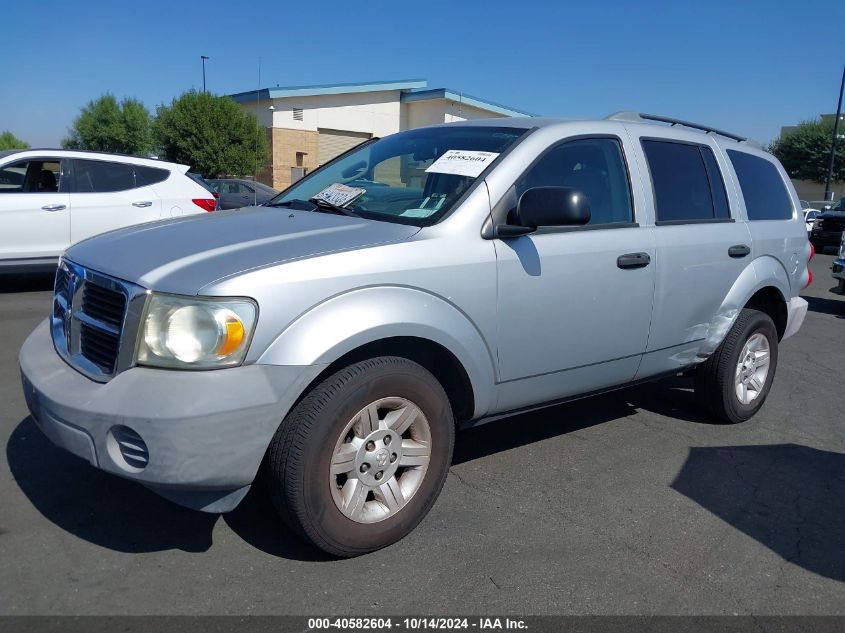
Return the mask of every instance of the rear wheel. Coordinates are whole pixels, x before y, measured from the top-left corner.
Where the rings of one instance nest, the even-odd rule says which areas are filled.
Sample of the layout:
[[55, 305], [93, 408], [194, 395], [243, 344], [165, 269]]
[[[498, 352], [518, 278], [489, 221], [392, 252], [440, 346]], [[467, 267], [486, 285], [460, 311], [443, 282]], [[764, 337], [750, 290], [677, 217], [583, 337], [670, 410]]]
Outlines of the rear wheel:
[[774, 378], [778, 354], [777, 330], [771, 318], [765, 313], [751, 309], [743, 309], [725, 339], [711, 356], [697, 368], [695, 380], [695, 392], [700, 405], [713, 417], [726, 423], [737, 423], [749, 419], [761, 408], [770, 390]]
[[430, 510], [443, 485], [451, 461], [454, 438], [454, 421], [448, 398], [437, 379], [417, 363], [398, 357], [381, 357], [350, 365], [319, 384], [287, 416], [272, 441], [268, 457], [270, 494], [278, 511], [292, 528], [322, 550], [338, 556], [354, 556], [384, 547], [406, 536]]

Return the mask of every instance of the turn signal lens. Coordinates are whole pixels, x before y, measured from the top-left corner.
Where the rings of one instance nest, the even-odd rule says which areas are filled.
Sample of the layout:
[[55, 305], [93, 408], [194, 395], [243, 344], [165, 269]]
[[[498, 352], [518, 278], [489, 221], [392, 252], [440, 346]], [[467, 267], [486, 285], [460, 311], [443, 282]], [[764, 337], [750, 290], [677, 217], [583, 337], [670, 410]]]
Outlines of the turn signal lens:
[[224, 324], [225, 331], [222, 342], [217, 350], [218, 356], [226, 357], [236, 351], [242, 343], [245, 337], [245, 331], [242, 322], [235, 316], [233, 317], [227, 317]]

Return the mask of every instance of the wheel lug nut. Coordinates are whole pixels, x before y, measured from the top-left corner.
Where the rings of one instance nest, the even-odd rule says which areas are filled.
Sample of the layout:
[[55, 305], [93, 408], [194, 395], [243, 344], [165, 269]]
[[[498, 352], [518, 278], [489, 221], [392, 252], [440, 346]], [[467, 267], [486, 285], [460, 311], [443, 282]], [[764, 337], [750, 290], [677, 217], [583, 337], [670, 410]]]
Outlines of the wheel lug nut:
[[360, 467], [360, 471], [361, 473], [365, 473], [370, 469], [370, 465], [367, 463], [363, 463]]
[[390, 457], [390, 463], [394, 463], [395, 462], [397, 458], [397, 454], [396, 453], [392, 453]]
[[386, 447], [387, 446], [391, 443], [391, 437], [392, 436], [388, 435], [386, 436], [385, 436], [383, 441]]
[[369, 452], [371, 452], [375, 450], [375, 445], [373, 441], [369, 441], [366, 445], [366, 450]]
[[375, 479], [377, 480], [381, 480], [383, 476], [383, 473], [384, 472], [380, 471], [375, 474]]

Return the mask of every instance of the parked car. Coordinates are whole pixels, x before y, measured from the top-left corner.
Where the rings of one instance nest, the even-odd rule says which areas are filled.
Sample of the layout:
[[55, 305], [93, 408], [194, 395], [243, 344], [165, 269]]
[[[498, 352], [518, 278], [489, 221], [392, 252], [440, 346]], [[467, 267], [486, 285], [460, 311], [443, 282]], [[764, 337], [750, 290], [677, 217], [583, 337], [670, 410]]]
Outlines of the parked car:
[[0, 273], [24, 270], [55, 269], [60, 255], [69, 245], [103, 232], [162, 218], [203, 213], [214, 209], [214, 198], [185, 175], [188, 166], [149, 159], [104, 153], [50, 149], [0, 151]]
[[444, 483], [452, 456], [456, 424], [469, 426], [679, 372], [695, 372], [695, 392], [707, 417], [732, 424], [751, 418], [765, 402], [777, 367], [779, 343], [800, 329], [808, 305], [798, 294], [811, 280], [807, 264], [811, 253], [796, 193], [777, 159], [740, 137], [679, 121], [671, 128], [646, 115], [619, 113], [606, 120], [574, 122], [513, 118], [454, 123], [401, 132], [354, 148], [305, 177], [265, 206], [116, 231], [69, 248], [57, 273], [52, 313], [27, 339], [19, 355], [24, 392], [35, 421], [50, 439], [98, 468], [141, 483], [174, 502], [211, 513], [231, 510], [244, 498], [263, 462], [270, 495], [282, 518], [302, 537], [333, 555], [354, 556], [386, 546], [410, 532], [430, 510]]
[[220, 205], [222, 209], [229, 209], [262, 205], [277, 195], [278, 191], [264, 184], [244, 179], [213, 179], [209, 181], [220, 196]]
[[812, 227], [820, 212], [816, 210], [812, 209], [804, 209], [803, 212], [806, 228], [808, 235], [812, 232]]
[[221, 208], [220, 201], [220, 196], [215, 187], [198, 173], [189, 171], [185, 174], [211, 194], [215, 201], [215, 206], [213, 210], [217, 210]]
[[845, 294], [845, 231], [842, 236], [837, 258], [834, 261], [832, 265], [832, 274], [838, 283], [837, 291], [841, 294]]
[[845, 227], [845, 198], [840, 198], [826, 211], [818, 213], [812, 226], [810, 234], [810, 239], [818, 252], [824, 252], [825, 247], [832, 246], [839, 247]]

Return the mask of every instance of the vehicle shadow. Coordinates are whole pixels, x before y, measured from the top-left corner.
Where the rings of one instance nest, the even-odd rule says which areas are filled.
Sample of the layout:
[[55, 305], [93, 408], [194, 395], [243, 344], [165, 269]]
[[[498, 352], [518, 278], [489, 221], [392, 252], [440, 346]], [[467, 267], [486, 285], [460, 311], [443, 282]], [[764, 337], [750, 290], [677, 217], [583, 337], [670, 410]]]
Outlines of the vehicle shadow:
[[692, 447], [684, 464], [673, 482], [671, 487], [773, 551], [787, 561], [819, 575], [839, 581], [845, 580], [845, 455], [793, 444], [709, 447]]
[[[207, 551], [212, 545], [212, 533], [219, 516], [186, 509], [164, 500], [141, 485], [95, 469], [86, 462], [54, 446], [38, 429], [31, 417], [26, 417], [14, 430], [7, 444], [7, 461], [17, 484], [36, 509], [56, 525], [82, 539], [116, 551], [131, 553], [153, 552], [174, 549], [197, 553]], [[675, 419], [707, 424], [712, 423], [697, 414], [689, 379], [679, 377], [643, 385], [510, 417], [457, 433], [453, 464], [460, 464], [514, 448], [630, 416], [642, 408]], [[273, 556], [304, 561], [328, 561], [332, 558], [304, 542], [283, 525], [270, 503], [261, 474], [249, 494], [235, 510], [222, 516], [226, 524], [248, 544]]]
[[808, 310], [819, 313], [832, 315], [838, 318], [845, 318], [845, 301], [834, 299], [823, 298], [812, 296], [805, 296], [803, 297], [808, 303]]
[[[112, 550], [128, 553], [156, 552], [174, 549], [197, 553], [207, 551], [212, 545], [212, 532], [220, 515], [190, 510], [169, 502], [136, 483], [95, 469], [85, 461], [53, 445], [37, 427], [31, 417], [26, 417], [12, 432], [6, 448], [7, 460], [12, 474], [20, 489], [39, 512], [54, 524], [84, 540]], [[250, 493], [234, 512], [223, 515], [227, 524], [247, 542], [276, 556], [299, 560], [326, 560], [325, 555], [300, 540], [278, 521], [268, 501], [263, 508], [260, 495]]]
[[48, 291], [53, 290], [55, 276], [55, 272], [47, 272], [43, 273], [0, 274], [0, 294], [27, 292]]

